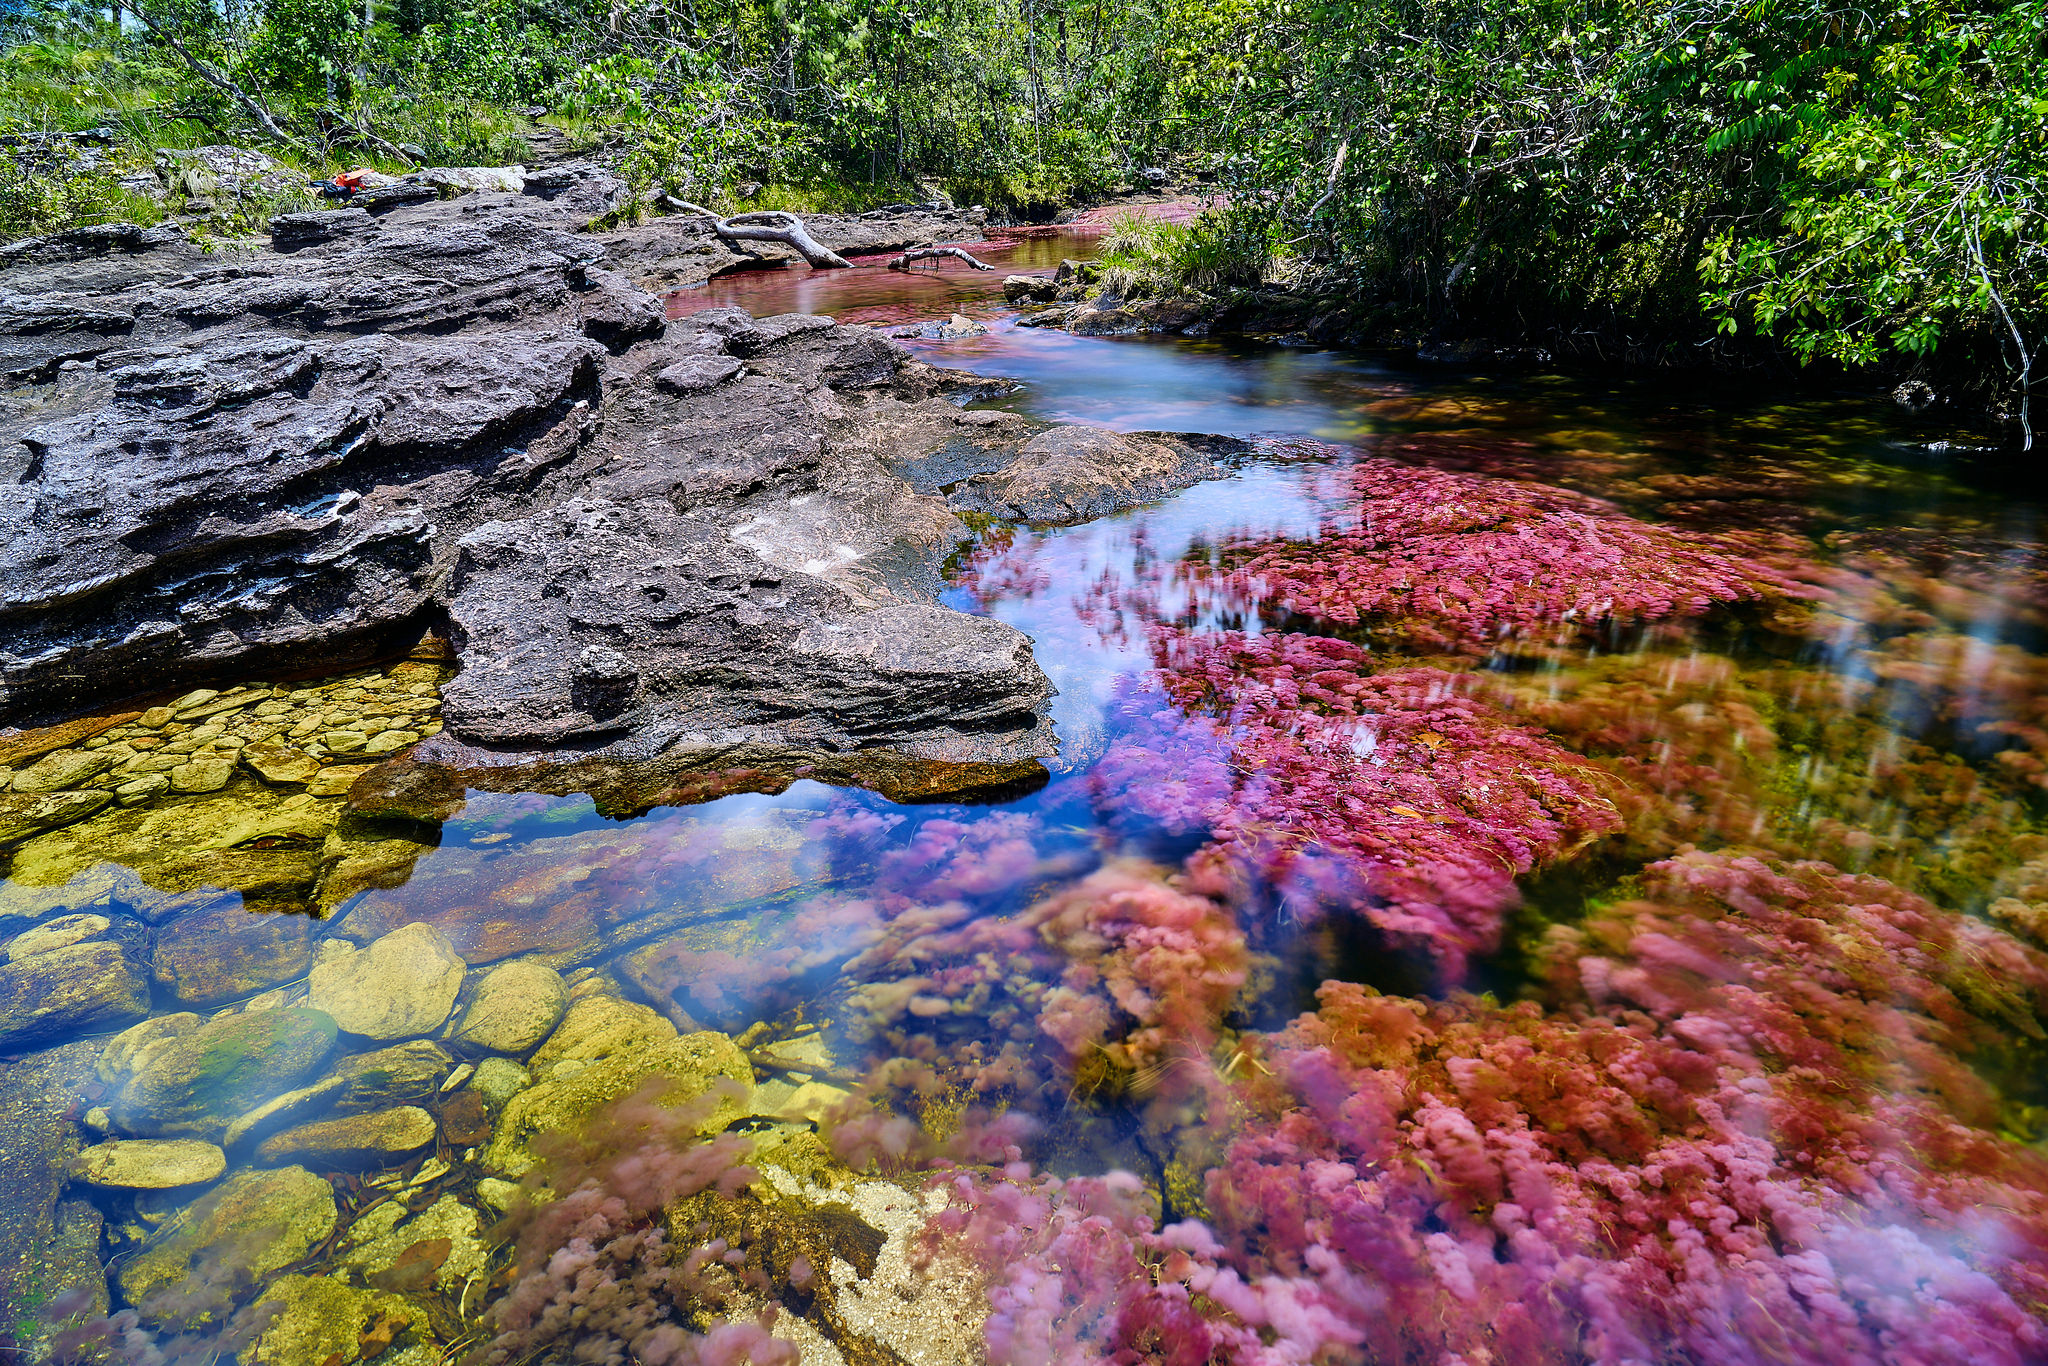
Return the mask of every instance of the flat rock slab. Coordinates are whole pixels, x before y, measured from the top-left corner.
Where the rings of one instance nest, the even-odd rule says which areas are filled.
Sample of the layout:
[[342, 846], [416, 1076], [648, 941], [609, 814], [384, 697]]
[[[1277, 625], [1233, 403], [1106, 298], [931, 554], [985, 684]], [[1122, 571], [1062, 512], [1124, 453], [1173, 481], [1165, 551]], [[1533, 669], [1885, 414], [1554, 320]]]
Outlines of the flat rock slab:
[[242, 999], [303, 976], [312, 962], [318, 923], [303, 915], [249, 909], [238, 901], [217, 905], [171, 921], [157, 933], [152, 962], [156, 978], [172, 999], [183, 1006], [209, 1006]]
[[41, 833], [76, 823], [93, 814], [112, 800], [111, 794], [94, 790], [48, 792], [12, 792], [0, 794], [0, 849]]
[[79, 1154], [74, 1170], [78, 1179], [89, 1185], [115, 1189], [166, 1190], [212, 1182], [225, 1172], [226, 1160], [223, 1150], [214, 1144], [193, 1140], [113, 1140], [86, 1149]]

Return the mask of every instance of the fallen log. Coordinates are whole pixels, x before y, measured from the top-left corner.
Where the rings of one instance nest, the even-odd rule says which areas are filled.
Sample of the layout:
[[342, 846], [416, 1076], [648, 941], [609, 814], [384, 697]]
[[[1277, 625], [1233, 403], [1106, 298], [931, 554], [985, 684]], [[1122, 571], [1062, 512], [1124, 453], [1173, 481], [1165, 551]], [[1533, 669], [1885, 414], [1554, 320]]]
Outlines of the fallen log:
[[910, 269], [912, 263], [919, 260], [952, 257], [962, 260], [975, 269], [981, 271], [994, 270], [993, 266], [982, 262], [961, 248], [953, 247], [925, 248], [909, 250], [887, 262], [887, 269], [903, 271]]
[[812, 238], [799, 216], [783, 211], [759, 211], [740, 214], [728, 219], [696, 204], [669, 197], [672, 202], [687, 211], [710, 219], [714, 233], [727, 242], [771, 241], [794, 248], [813, 269], [850, 268], [850, 263]]

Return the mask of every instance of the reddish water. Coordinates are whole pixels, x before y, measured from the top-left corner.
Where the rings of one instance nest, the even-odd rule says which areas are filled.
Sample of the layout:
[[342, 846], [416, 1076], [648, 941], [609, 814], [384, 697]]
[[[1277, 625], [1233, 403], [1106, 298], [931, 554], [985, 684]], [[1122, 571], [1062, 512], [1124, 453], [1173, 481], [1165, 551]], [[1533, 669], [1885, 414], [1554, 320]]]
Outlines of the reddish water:
[[890, 271], [885, 264], [894, 254], [852, 258], [853, 269], [814, 271], [800, 265], [738, 272], [711, 280], [706, 285], [672, 291], [666, 301], [671, 319], [719, 306], [736, 305], [758, 317], [793, 312], [830, 315], [844, 322], [882, 326], [944, 318], [954, 312], [985, 319], [1003, 311], [1002, 280], [1012, 274], [1051, 276], [1063, 259], [1088, 259], [1096, 254], [1100, 227], [1062, 229], [1053, 236], [1036, 231], [956, 244], [993, 268], [982, 272], [954, 258], [919, 263], [910, 271]]

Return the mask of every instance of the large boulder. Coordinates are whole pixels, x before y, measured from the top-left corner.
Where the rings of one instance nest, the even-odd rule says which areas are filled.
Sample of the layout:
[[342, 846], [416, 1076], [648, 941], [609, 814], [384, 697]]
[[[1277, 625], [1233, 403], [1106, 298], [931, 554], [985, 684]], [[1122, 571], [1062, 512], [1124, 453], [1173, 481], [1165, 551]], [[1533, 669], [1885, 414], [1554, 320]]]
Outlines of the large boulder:
[[380, 937], [363, 949], [347, 949], [318, 963], [310, 975], [306, 1005], [327, 1013], [343, 1031], [376, 1040], [399, 1039], [427, 1034], [444, 1023], [461, 989], [466, 967], [441, 930], [415, 922]]
[[257, 1280], [299, 1259], [334, 1232], [338, 1210], [328, 1182], [303, 1167], [241, 1172], [206, 1194], [161, 1228], [137, 1254], [121, 1263], [115, 1277], [124, 1298], [148, 1311], [149, 1296], [180, 1284], [196, 1274], [231, 1266]]
[[[42, 386], [0, 418], [0, 725], [53, 718], [146, 678], [166, 687], [374, 657], [416, 638], [422, 615], [448, 614], [464, 668], [448, 697], [447, 734], [425, 739], [415, 759], [463, 772], [554, 765], [574, 787], [597, 765], [806, 770], [921, 795], [1020, 780], [1054, 747], [1044, 713], [1052, 690], [1017, 630], [939, 605], [940, 568], [965, 533], [961, 522], [894, 474], [877, 416], [935, 396], [946, 379], [867, 329], [802, 315], [664, 320], [661, 307], [581, 227], [626, 202], [624, 185], [599, 167], [573, 164], [522, 178], [523, 194], [278, 217], [274, 249], [211, 258], [176, 235], [109, 231], [49, 240], [0, 260], [0, 371]], [[339, 790], [313, 762], [346, 754], [369, 765], [427, 734], [394, 726], [358, 743], [345, 728], [258, 747], [239, 768], [216, 750], [128, 777], [119, 801], [147, 805], [161, 793], [236, 792], [238, 770], [321, 795]], [[929, 236], [948, 215], [920, 210], [819, 226], [835, 245]], [[21, 811], [0, 811], [0, 839], [87, 813], [16, 792]], [[67, 780], [55, 764], [30, 782]]]
[[233, 1119], [285, 1091], [315, 1069], [330, 1054], [338, 1034], [333, 1019], [321, 1012], [300, 1007], [224, 1015], [136, 1054], [143, 1059], [109, 1106], [112, 1121], [124, 1132], [147, 1136], [186, 1135], [211, 1139], [219, 1138]]

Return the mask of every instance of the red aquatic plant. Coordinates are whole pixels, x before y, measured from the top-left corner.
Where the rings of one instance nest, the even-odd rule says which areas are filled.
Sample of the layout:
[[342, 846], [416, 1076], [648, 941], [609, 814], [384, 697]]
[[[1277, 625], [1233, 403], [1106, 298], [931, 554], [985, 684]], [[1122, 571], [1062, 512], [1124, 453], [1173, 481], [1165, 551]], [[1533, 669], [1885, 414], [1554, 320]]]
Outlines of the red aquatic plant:
[[1650, 869], [1643, 896], [1557, 935], [1546, 956], [1554, 1009], [1462, 999], [1430, 1004], [1327, 983], [1318, 1010], [1270, 1039], [1255, 1080], [1239, 1087], [1248, 1112], [1207, 1181], [1206, 1219], [1158, 1228], [1135, 1181], [1057, 1182], [1016, 1163], [993, 1174], [945, 1177], [954, 1201], [933, 1235], [978, 1255], [992, 1280], [992, 1362], [1115, 1360], [1292, 1363], [1337, 1359], [1688, 1366], [1827, 1359], [1857, 1366], [2024, 1364], [2048, 1354], [2048, 1332], [2032, 1308], [2048, 1301], [2048, 1162], [1990, 1129], [1992, 1092], [1956, 1060], [2019, 1031], [2037, 1036], [2048, 997], [2048, 957], [1886, 884], [1819, 866], [1695, 854]]
[[1516, 900], [1515, 878], [1617, 828], [1610, 776], [1474, 698], [1470, 676], [1421, 667], [1374, 674], [1367, 652], [1343, 641], [1300, 635], [1178, 634], [1155, 634], [1156, 674], [1127, 691], [1120, 734], [1089, 777], [1099, 805], [1114, 825], [1207, 835], [1240, 884], [1263, 881], [1293, 917], [1312, 917], [1334, 908], [1355, 909], [1392, 944], [1424, 954], [1441, 980], [1458, 981], [1468, 956], [1497, 946], [1503, 914]]
[[867, 949], [846, 963], [855, 1034], [882, 1044], [890, 1058], [938, 1068], [981, 1092], [1065, 1085], [1081, 1060], [1098, 1057], [1120, 1072], [1138, 1073], [1155, 1086], [1182, 1062], [1204, 1069], [1224, 1012], [1246, 982], [1250, 960], [1243, 934], [1225, 908], [1142, 863], [1119, 860], [1009, 916], [975, 917], [959, 904], [898, 906]]
[[1503, 634], [1610, 620], [1649, 620], [1704, 612], [1720, 604], [1776, 593], [1810, 592], [1772, 567], [1721, 547], [1712, 538], [1642, 522], [1591, 496], [1533, 484], [1366, 459], [1348, 471], [1355, 503], [1313, 540], [1229, 546], [1227, 577], [1247, 592], [1294, 612], [1345, 625], [1385, 617], [1433, 623], [1443, 643], [1488, 643]]

